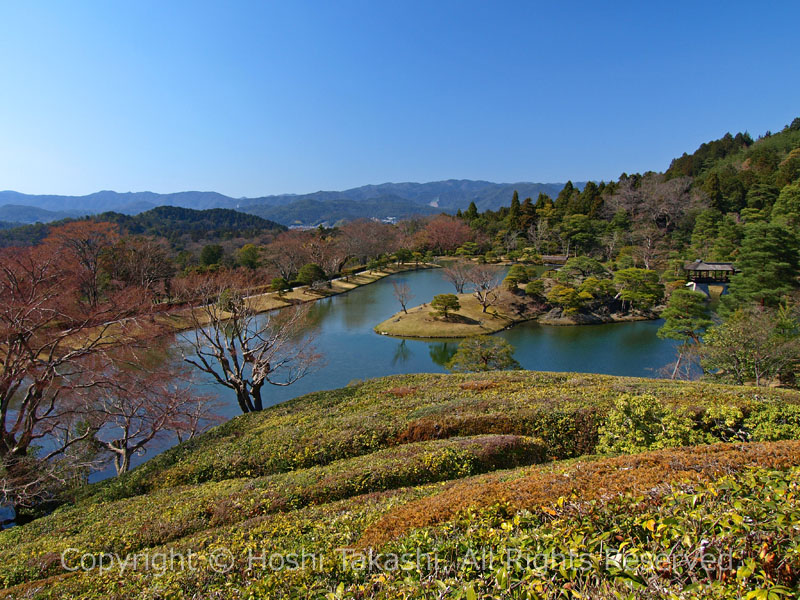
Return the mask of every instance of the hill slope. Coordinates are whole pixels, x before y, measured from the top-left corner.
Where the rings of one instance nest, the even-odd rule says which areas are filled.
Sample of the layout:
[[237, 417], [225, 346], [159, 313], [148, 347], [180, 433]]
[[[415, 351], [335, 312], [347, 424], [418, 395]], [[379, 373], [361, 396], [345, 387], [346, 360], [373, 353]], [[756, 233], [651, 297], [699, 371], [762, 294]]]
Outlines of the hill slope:
[[[403, 214], [430, 214], [430, 207], [443, 211], [455, 213], [459, 208], [465, 209], [473, 200], [480, 210], [496, 209], [509, 202], [514, 190], [518, 190], [522, 198], [529, 196], [535, 199], [540, 192], [555, 196], [564, 186], [560, 183], [499, 183], [465, 180], [448, 180], [428, 183], [389, 183], [363, 186], [342, 191], [321, 191], [305, 194], [288, 194], [249, 198], [234, 198], [214, 192], [191, 191], [167, 194], [148, 192], [126, 192], [102, 191], [84, 196], [30, 195], [12, 191], [0, 191], [0, 205], [9, 204], [70, 213], [61, 217], [35, 219], [43, 222], [72, 215], [94, 214], [111, 211], [127, 214], [136, 214], [158, 206], [172, 206], [195, 209], [228, 208], [268, 217], [288, 225], [293, 222], [334, 221], [345, 217], [330, 215], [343, 207], [348, 215], [354, 212], [354, 204], [363, 204], [368, 214], [361, 213], [356, 216], [396, 216], [399, 212]], [[317, 207], [329, 215], [324, 217], [320, 214], [309, 216], [309, 207]], [[282, 206], [288, 211], [270, 216], [269, 209]], [[33, 220], [12, 218], [7, 221], [34, 222]]]
[[[186, 235], [195, 240], [213, 240], [243, 237], [252, 237], [264, 232], [279, 232], [286, 229], [283, 225], [254, 215], [228, 209], [216, 209], [198, 210], [169, 206], [161, 206], [133, 216], [114, 212], [106, 212], [88, 218], [96, 221], [116, 223], [127, 234], [160, 236], [174, 242]], [[42, 223], [23, 225], [14, 224], [7, 228], [0, 227], [0, 246], [24, 245], [39, 243], [49, 234], [49, 225], [55, 225], [67, 221], [63, 220], [46, 225]]]
[[46, 223], [63, 219], [79, 217], [83, 215], [78, 211], [51, 211], [31, 206], [12, 204], [0, 205], [0, 220], [19, 224]]
[[[640, 556], [677, 544], [688, 557], [702, 548], [734, 551], [734, 563], [714, 574], [717, 597], [773, 585], [798, 585], [800, 537], [787, 525], [797, 521], [800, 441], [767, 441], [795, 437], [800, 431], [800, 396], [797, 392], [592, 375], [508, 372], [477, 375], [399, 375], [302, 397], [259, 413], [241, 416], [155, 458], [122, 478], [97, 484], [52, 515], [0, 533], [0, 579], [12, 597], [54, 598], [127, 597], [418, 598], [508, 597], [509, 586], [546, 598], [568, 585], [592, 598], [624, 590], [642, 595], [677, 591], [711, 576], [699, 569], [660, 571], [602, 566], [587, 573], [561, 568], [535, 575], [517, 564], [475, 570], [458, 558], [484, 548], [500, 554], [517, 547], [563, 554], [573, 546], [602, 561], [606, 547]], [[603, 429], [628, 402], [649, 402], [653, 436], [642, 455], [615, 457], [596, 456], [613, 434]], [[195, 555], [196, 567], [154, 570], [149, 564], [116, 564], [117, 571], [71, 571], [83, 557], [125, 555]], [[385, 562], [378, 571], [359, 568], [355, 552], [369, 546], [386, 556], [408, 554], [406, 571]], [[305, 553], [318, 559], [299, 568], [271, 568], [266, 561]], [[718, 442], [747, 435], [753, 442], [654, 450], [684, 442]], [[443, 571], [415, 561], [416, 552], [442, 561]], [[641, 419], [620, 433], [641, 433]]]

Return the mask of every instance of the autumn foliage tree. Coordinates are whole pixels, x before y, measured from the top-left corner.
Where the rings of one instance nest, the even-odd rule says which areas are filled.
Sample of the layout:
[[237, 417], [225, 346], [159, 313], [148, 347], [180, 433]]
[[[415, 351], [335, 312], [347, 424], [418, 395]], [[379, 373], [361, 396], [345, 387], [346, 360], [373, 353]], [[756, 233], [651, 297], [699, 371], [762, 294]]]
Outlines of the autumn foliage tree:
[[[104, 295], [99, 282], [101, 247], [112, 239], [108, 229], [100, 226], [95, 232], [82, 228], [55, 229], [50, 242], [34, 248], [6, 249], [0, 252], [0, 373], [0, 475], [7, 499], [17, 504], [34, 503], [50, 494], [53, 485], [63, 484], [68, 476], [71, 454], [92, 436], [94, 430], [76, 416], [80, 409], [78, 392], [106, 381], [104, 354], [116, 344], [144, 339], [153, 332], [149, 321], [134, 318], [148, 302], [140, 289], [126, 289]], [[43, 446], [47, 450], [36, 454], [36, 446]], [[57, 244], [61, 251], [54, 252], [53, 244]]]
[[424, 235], [423, 238], [428, 247], [435, 252], [444, 253], [452, 253], [459, 247], [465, 243], [472, 240], [474, 235], [470, 227], [461, 220], [445, 215], [440, 215], [429, 222], [423, 231]]

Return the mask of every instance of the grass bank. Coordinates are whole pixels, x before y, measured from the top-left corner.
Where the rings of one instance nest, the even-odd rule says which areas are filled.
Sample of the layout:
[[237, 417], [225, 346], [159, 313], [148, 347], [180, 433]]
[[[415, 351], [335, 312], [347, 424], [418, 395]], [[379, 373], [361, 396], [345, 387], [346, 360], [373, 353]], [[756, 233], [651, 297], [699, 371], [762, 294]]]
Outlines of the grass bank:
[[[313, 289], [309, 286], [300, 286], [281, 293], [270, 291], [247, 296], [246, 301], [253, 310], [260, 313], [291, 306], [316, 301], [347, 292], [359, 287], [370, 284], [396, 273], [439, 267], [435, 264], [421, 263], [417, 264], [390, 265], [378, 270], [368, 271], [332, 280], [329, 285]], [[182, 308], [154, 314], [153, 320], [168, 330], [176, 332], [194, 328], [196, 323], [206, 324], [208, 317], [205, 311], [192, 308]], [[105, 329], [104, 336], [120, 335], [121, 328], [113, 326]], [[92, 335], [92, 331], [81, 335], [81, 339]]]
[[[796, 391], [593, 375], [518, 371], [473, 375], [418, 374], [355, 382], [346, 388], [307, 395], [254, 414], [242, 415], [160, 455], [121, 477], [90, 486], [49, 516], [0, 533], [0, 597], [15, 598], [436, 598], [493, 597], [555, 597], [568, 584], [586, 597], [626, 596], [652, 597], [656, 590], [679, 591], [691, 584], [716, 585], [714, 597], [743, 596], [760, 585], [796, 587], [800, 570], [798, 465], [800, 453], [800, 394]], [[643, 555], [676, 546], [691, 555], [701, 548], [733, 549], [737, 562], [722, 575], [686, 570], [650, 574], [633, 568], [625, 577], [605, 566], [586, 573], [558, 568], [545, 574], [516, 569], [477, 571], [456, 560], [467, 552], [488, 548], [501, 553], [519, 543], [525, 548], [566, 554], [573, 545], [600, 561], [604, 547]], [[380, 553], [437, 554], [446, 569], [430, 572], [426, 562], [401, 572], [361, 570], [344, 565], [342, 548], [368, 548]], [[195, 555], [196, 568], [152, 571], [146, 564], [109, 571], [66, 571], [61, 559], [67, 549], [66, 564], [71, 570], [82, 556]], [[642, 421], [649, 423], [642, 452], [612, 456], [602, 442], [607, 424], [615, 431], [641, 433]], [[299, 568], [274, 570], [247, 561], [264, 553], [281, 557], [306, 551], [322, 561]], [[651, 398], [649, 408], [624, 427], [619, 426], [621, 398]], [[223, 555], [231, 560], [223, 572], [213, 560]], [[690, 439], [694, 447], [672, 447]]]
[[[494, 333], [512, 326], [517, 323], [529, 320], [529, 316], [522, 314], [517, 310], [512, 309], [507, 298], [496, 306], [488, 307], [486, 313], [476, 298], [470, 294], [457, 294], [461, 309], [450, 314], [447, 319], [435, 315], [429, 303], [410, 308], [407, 313], [401, 311], [379, 324], [374, 329], [378, 334], [412, 338], [459, 338]], [[512, 296], [503, 291], [502, 296]]]

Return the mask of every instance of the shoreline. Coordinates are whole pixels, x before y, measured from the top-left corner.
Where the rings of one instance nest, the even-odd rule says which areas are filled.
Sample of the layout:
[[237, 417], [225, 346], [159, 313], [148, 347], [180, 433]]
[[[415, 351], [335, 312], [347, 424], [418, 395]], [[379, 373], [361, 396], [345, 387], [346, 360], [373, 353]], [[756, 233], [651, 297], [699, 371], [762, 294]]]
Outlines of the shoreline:
[[470, 294], [457, 294], [461, 308], [453, 313], [450, 319], [446, 321], [432, 314], [429, 302], [410, 308], [407, 312], [399, 311], [373, 328], [375, 333], [392, 337], [416, 339], [437, 339], [460, 338], [492, 334], [509, 328], [521, 322], [530, 320], [534, 317], [513, 316], [505, 313], [496, 306], [490, 306], [485, 313], [478, 301]]
[[[435, 263], [420, 263], [416, 265], [397, 265], [374, 271], [366, 271], [343, 278], [338, 278], [330, 281], [331, 287], [325, 287], [309, 293], [310, 286], [299, 286], [281, 294], [273, 291], [248, 296], [244, 299], [259, 314], [278, 309], [314, 302], [342, 294], [370, 284], [395, 274], [411, 271], [439, 268]], [[187, 309], [183, 308], [173, 312], [161, 313], [156, 319], [161, 320], [174, 332], [185, 331], [194, 328], [196, 321], [187, 313], [194, 308]], [[203, 323], [203, 319], [198, 317], [197, 322]]]
[[[528, 317], [519, 316], [513, 317], [497, 311], [482, 314], [499, 321], [487, 324], [488, 319], [475, 318], [474, 306], [469, 307], [468, 293], [459, 295], [462, 307], [456, 314], [463, 318], [472, 319], [474, 323], [467, 323], [456, 321], [444, 321], [431, 315], [429, 302], [409, 309], [407, 314], [401, 311], [372, 328], [376, 334], [390, 337], [420, 340], [459, 339], [481, 335], [489, 335], [512, 328], [521, 323], [535, 321], [543, 326], [562, 327], [585, 326], [658, 320], [661, 315], [655, 311], [648, 314], [619, 314], [599, 315], [595, 313], [580, 313], [564, 317], [548, 318], [546, 312]], [[428, 329], [426, 333], [419, 333], [420, 329]], [[473, 298], [472, 303], [478, 303]]]

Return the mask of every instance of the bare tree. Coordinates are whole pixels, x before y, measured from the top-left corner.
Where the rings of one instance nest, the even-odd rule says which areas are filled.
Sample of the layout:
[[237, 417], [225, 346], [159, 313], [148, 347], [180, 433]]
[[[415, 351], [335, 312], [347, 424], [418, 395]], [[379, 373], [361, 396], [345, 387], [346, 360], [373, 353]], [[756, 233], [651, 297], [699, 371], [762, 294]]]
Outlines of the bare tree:
[[508, 231], [503, 237], [503, 241], [504, 247], [507, 253], [513, 252], [519, 248], [520, 240], [521, 235], [519, 231]]
[[600, 239], [602, 245], [605, 258], [608, 261], [612, 260], [618, 247], [623, 243], [624, 237], [623, 233], [616, 229], [605, 232]]
[[224, 283], [210, 286], [206, 292], [206, 302], [192, 311], [194, 328], [193, 332], [182, 335], [192, 353], [183, 356], [185, 361], [214, 378], [219, 384], [232, 390], [243, 413], [263, 410], [262, 389], [265, 384], [288, 386], [305, 376], [318, 364], [321, 358], [312, 345], [312, 336], [306, 332], [307, 305], [259, 315], [250, 305], [247, 300]]
[[473, 291], [473, 296], [478, 300], [482, 307], [482, 312], [487, 312], [487, 308], [492, 305], [497, 301], [499, 294], [498, 290], [499, 282], [496, 269], [486, 265], [479, 265], [470, 270], [468, 280], [472, 287]]
[[114, 369], [113, 377], [103, 385], [90, 388], [85, 411], [96, 423], [95, 443], [111, 454], [117, 475], [127, 472], [131, 465], [131, 457], [145, 453], [149, 445], [174, 433], [180, 440], [191, 438], [217, 420], [212, 412], [212, 402], [208, 396], [199, 396], [186, 385], [180, 385], [175, 373], [168, 369], [149, 370], [138, 366], [137, 364]]
[[442, 268], [442, 277], [453, 285], [458, 294], [464, 293], [464, 289], [469, 280], [470, 273], [473, 267], [472, 265], [464, 261], [456, 261], [451, 263], [447, 266]]
[[137, 286], [144, 290], [157, 296], [161, 294], [170, 297], [170, 282], [175, 273], [175, 268], [170, 258], [165, 244], [159, 241], [142, 237], [122, 239], [105, 254], [103, 262], [112, 279], [125, 286]]
[[[103, 355], [111, 346], [122, 343], [132, 344], [148, 335], [148, 321], [132, 318], [144, 298], [135, 289], [123, 290], [115, 297], [89, 305], [85, 301], [85, 282], [71, 277], [78, 267], [71, 260], [78, 261], [68, 253], [55, 254], [48, 245], [26, 249], [7, 249], [0, 253], [0, 359], [0, 469], [6, 490], [17, 489], [11, 500], [18, 505], [33, 502], [49, 494], [45, 481], [57, 484], [68, 478], [70, 459], [77, 457], [74, 451], [93, 436], [93, 429], [79, 419], [77, 391], [100, 384], [105, 378]], [[33, 452], [36, 445], [47, 447], [46, 453], [37, 455]]]
[[535, 249], [537, 254], [542, 254], [550, 250], [550, 246], [554, 236], [554, 232], [550, 218], [542, 217], [528, 227], [526, 234], [528, 239]]
[[54, 252], [65, 265], [69, 265], [72, 277], [78, 282], [87, 303], [92, 307], [96, 307], [100, 301], [100, 290], [101, 260], [103, 256], [119, 238], [116, 226], [109, 223], [96, 223], [89, 221], [77, 221], [55, 228], [44, 242], [44, 245]]
[[411, 293], [410, 286], [404, 281], [399, 282], [395, 281], [393, 283], [393, 292], [395, 297], [401, 305], [403, 312], [407, 314], [407, 305], [415, 296]]

